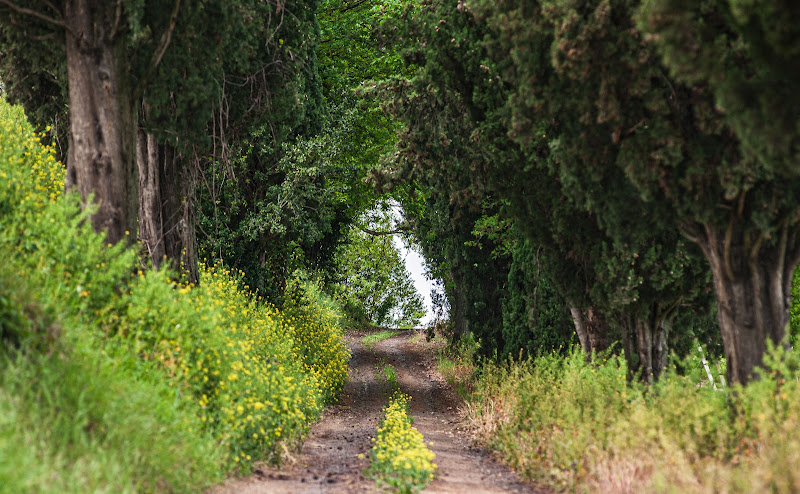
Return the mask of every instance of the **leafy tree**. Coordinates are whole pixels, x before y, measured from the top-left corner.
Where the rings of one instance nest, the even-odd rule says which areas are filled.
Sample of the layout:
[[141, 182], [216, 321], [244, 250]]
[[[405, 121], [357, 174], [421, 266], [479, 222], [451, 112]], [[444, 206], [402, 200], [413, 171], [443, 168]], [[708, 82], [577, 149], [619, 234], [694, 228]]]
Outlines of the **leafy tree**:
[[[506, 2], [476, 2], [475, 13], [493, 34], [485, 43], [487, 55], [494, 61], [489, 73], [508, 90], [502, 113], [510, 138], [526, 153], [535, 153], [536, 166], [547, 168], [561, 186], [551, 190], [593, 216], [599, 231], [574, 239], [572, 246], [585, 243], [594, 247], [586, 252], [594, 274], [590, 298], [620, 330], [630, 368], [641, 372], [644, 379], [657, 378], [667, 361], [669, 335], [673, 319], [684, 306], [708, 306], [706, 274], [695, 253], [679, 235], [671, 217], [654, 203], [644, 201], [639, 190], [631, 184], [623, 166], [614, 166], [622, 161], [629, 137], [641, 126], [648, 126], [642, 109], [660, 95], [664, 82], [657, 77], [658, 65], [633, 28], [631, 2], [553, 2]], [[508, 164], [497, 167], [505, 174], [517, 174]], [[517, 204], [527, 203], [524, 193], [515, 193]], [[533, 228], [541, 228], [541, 223], [533, 222]]]
[[[355, 321], [381, 326], [398, 327], [416, 327], [425, 313], [424, 302], [418, 293], [405, 266], [404, 261], [393, 242], [393, 237], [399, 233], [393, 224], [392, 209], [385, 203], [375, 209], [372, 214], [349, 226], [347, 236], [337, 256], [337, 260], [347, 308]], [[358, 224], [362, 222], [367, 222], [366, 227]]]
[[[433, 188], [461, 204], [472, 195], [494, 194], [503, 200], [502, 212], [514, 220], [520, 232], [542, 251], [543, 267], [561, 296], [568, 301], [582, 343], [588, 352], [608, 345], [612, 327], [619, 328], [632, 369], [640, 369], [643, 379], [657, 378], [666, 361], [671, 321], [685, 306], [704, 305], [704, 273], [690, 247], [680, 238], [670, 220], [643, 200], [622, 169], [615, 167], [621, 140], [613, 138], [616, 127], [599, 117], [615, 108], [614, 91], [599, 98], [591, 90], [613, 80], [632, 81], [631, 68], [614, 60], [615, 36], [631, 28], [630, 12], [599, 17], [590, 5], [573, 8], [572, 2], [550, 2], [546, 9], [535, 2], [508, 2], [481, 3], [433, 2], [406, 14], [407, 29], [400, 35], [411, 41], [407, 59], [422, 66], [413, 81], [388, 87], [395, 97], [389, 105], [408, 127], [401, 136], [397, 176], [404, 180], [434, 177]], [[586, 43], [573, 55], [589, 67], [561, 63], [558, 54], [578, 43]], [[590, 64], [598, 60], [609, 60], [595, 69]], [[634, 44], [622, 35], [622, 48]]]
[[[313, 4], [287, 2], [276, 4], [253, 1], [183, 3], [179, 1], [164, 4], [119, 2], [105, 10], [99, 6], [78, 10], [93, 19], [95, 45], [108, 52], [106, 57], [120, 75], [106, 83], [125, 104], [107, 103], [102, 109], [113, 130], [125, 123], [118, 133], [124, 137], [125, 148], [118, 154], [124, 161], [125, 176], [114, 170], [100, 182], [117, 181], [117, 188], [125, 191], [108, 197], [95, 190], [98, 200], [127, 218], [125, 231], [133, 231], [138, 212], [139, 237], [156, 268], [165, 256], [172, 260], [174, 268], [183, 263], [191, 279], [196, 276], [195, 183], [218, 163], [230, 172], [231, 149], [253, 129], [274, 123], [278, 134], [271, 135], [279, 148], [287, 133], [277, 128], [287, 121], [297, 128], [305, 113], [313, 113], [321, 98], [313, 69], [315, 26]], [[68, 105], [53, 88], [60, 87], [63, 95], [77, 94], [73, 87], [82, 81], [59, 77], [76, 59], [64, 56], [57, 42], [42, 41], [36, 50], [26, 50], [27, 38], [53, 29], [66, 31], [68, 40], [78, 29], [68, 23], [70, 5], [56, 6], [48, 2], [1, 3], [0, 13], [13, 21], [3, 28], [3, 49], [14, 55], [14, 61], [4, 66], [4, 79], [10, 80], [13, 94], [34, 105], [54, 98], [53, 107], [84, 108], [83, 100]], [[49, 83], [39, 85], [46, 94], [31, 94], [29, 82], [32, 78]], [[54, 112], [45, 104], [41, 120], [49, 124]], [[50, 70], [43, 62], [48, 54], [58, 70]], [[98, 74], [89, 69], [72, 71], [78, 74]], [[135, 205], [137, 188], [140, 192], [138, 209]], [[79, 134], [96, 135], [83, 128]], [[126, 204], [115, 203], [126, 197]], [[95, 156], [108, 155], [100, 150]], [[113, 231], [108, 239], [115, 241]]]
[[649, 159], [640, 163], [627, 161], [628, 173], [641, 190], [672, 209], [686, 235], [699, 244], [711, 266], [730, 381], [746, 382], [753, 376], [754, 368], [760, 364], [769, 339], [776, 343], [785, 341], [789, 319], [791, 279], [800, 257], [800, 203], [797, 196], [800, 176], [797, 160], [798, 98], [795, 90], [798, 80], [798, 6], [791, 2], [774, 1], [761, 3], [708, 1], [693, 4], [669, 1], [660, 3], [646, 2], [639, 16], [639, 26], [662, 55], [665, 64], [680, 83], [666, 88], [658, 109], [664, 117], [637, 134], [636, 147], [647, 149], [640, 143], [647, 138]]

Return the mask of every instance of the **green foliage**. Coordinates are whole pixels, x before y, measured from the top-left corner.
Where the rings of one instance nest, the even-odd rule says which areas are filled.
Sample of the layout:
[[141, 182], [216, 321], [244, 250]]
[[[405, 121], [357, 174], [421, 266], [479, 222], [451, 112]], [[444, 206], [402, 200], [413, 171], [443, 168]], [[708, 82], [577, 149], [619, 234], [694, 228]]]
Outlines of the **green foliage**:
[[372, 333], [364, 336], [361, 338], [361, 342], [366, 345], [371, 345], [398, 335], [400, 332], [396, 330], [392, 329], [393, 330], [382, 330], [376, 333]]
[[543, 276], [540, 255], [527, 240], [521, 240], [514, 246], [513, 257], [508, 276], [508, 295], [503, 304], [503, 336], [505, 346], [500, 357], [504, 359], [509, 356], [515, 358], [525, 355], [536, 356], [550, 353], [557, 349], [564, 350], [572, 346], [576, 339], [573, 323], [568, 312], [567, 305], [548, 280]]
[[787, 456], [800, 452], [800, 442], [791, 429], [798, 420], [798, 355], [777, 345], [770, 350], [760, 380], [743, 387], [714, 391], [705, 380], [705, 372], [695, 360], [693, 371], [683, 378], [670, 371], [660, 382], [646, 389], [640, 383], [627, 383], [625, 361], [615, 357], [589, 364], [578, 350], [565, 358], [555, 353], [525, 362], [487, 365], [476, 384], [468, 419], [484, 442], [499, 450], [511, 465], [529, 479], [553, 484], [563, 491], [616, 491], [622, 486], [634, 491], [688, 492], [761, 491], [791, 492], [799, 479]]
[[255, 458], [279, 461], [282, 451], [301, 439], [325, 402], [332, 401], [346, 378], [347, 353], [329, 303], [319, 296], [305, 297], [282, 314], [254, 299], [229, 271], [219, 268], [203, 269], [199, 287], [174, 284], [168, 272], [136, 272], [136, 249], [106, 245], [103, 235], [95, 233], [76, 197], [58, 193], [64, 170], [40, 144], [20, 110], [0, 101], [0, 230], [0, 245], [8, 255], [0, 272], [0, 320], [4, 345], [0, 351], [0, 456], [0, 482], [13, 491], [78, 492], [201, 491], [233, 469], [246, 470]]
[[422, 434], [412, 427], [412, 419], [408, 416], [410, 397], [396, 390], [384, 412], [385, 414], [379, 426], [370, 455], [370, 472], [377, 481], [392, 488], [394, 492], [405, 493], [420, 492], [433, 479], [436, 465], [432, 462], [435, 456], [425, 445]]
[[76, 197], [60, 195], [64, 169], [52, 157], [52, 150], [41, 146], [19, 108], [0, 101], [0, 184], [0, 203], [5, 204], [0, 215], [0, 244], [8, 255], [0, 272], [3, 287], [13, 279], [16, 293], [10, 297], [4, 288], [4, 337], [12, 336], [15, 346], [4, 344], [0, 356], [3, 377], [0, 386], [0, 407], [3, 411], [0, 427], [0, 453], [4, 459], [1, 475], [3, 485], [12, 491], [77, 492], [132, 492], [179, 486], [199, 490], [221, 477], [221, 451], [211, 437], [201, 432], [200, 420], [191, 410], [176, 405], [174, 393], [164, 380], [139, 381], [107, 353], [114, 347], [106, 345], [96, 322], [98, 311], [114, 302], [132, 270], [135, 254], [120, 247], [109, 248], [87, 221], [89, 212], [81, 213]]
[[337, 400], [347, 378], [347, 364], [351, 355], [344, 344], [341, 323], [343, 316], [337, 303], [326, 294], [318, 281], [310, 280], [301, 273], [296, 273], [287, 285], [282, 312], [282, 321], [291, 328], [296, 352], [301, 358], [305, 369], [315, 378], [325, 403], [331, 403]]
[[416, 327], [425, 313], [424, 301], [417, 292], [398, 250], [393, 241], [393, 235], [380, 233], [393, 231], [391, 210], [387, 208], [374, 211], [377, 215], [363, 227], [357, 224], [350, 226], [344, 244], [340, 246], [336, 259], [341, 281], [338, 290], [345, 303], [345, 307], [351, 320], [357, 325], [369, 324], [374, 326], [403, 327]]
[[[128, 371], [102, 352], [98, 341], [92, 338], [90, 328], [80, 328], [82, 342], [58, 343], [56, 351], [48, 354], [4, 353], [0, 359], [0, 454], [0, 482], [6, 492], [155, 492], [163, 490], [201, 490], [222, 477], [220, 466], [224, 452], [210, 435], [202, 430], [202, 424], [192, 410], [175, 406], [174, 392], [163, 381], [147, 382], [134, 379]], [[64, 328], [77, 333], [78, 327], [69, 324]]]
[[[240, 288], [230, 272], [219, 268], [201, 269], [200, 283], [197, 287], [175, 287], [164, 272], [144, 274], [130, 290], [130, 295], [121, 300], [120, 310], [109, 313], [105, 323], [116, 332], [115, 339], [124, 343], [125, 349], [119, 357], [144, 379], [148, 379], [154, 368], [193, 407], [205, 427], [228, 452], [229, 466], [248, 465], [256, 458], [280, 461], [281, 444], [292, 444], [304, 435], [310, 422], [317, 418], [322, 405], [321, 380], [302, 366], [302, 360], [313, 358], [294, 343], [299, 335], [273, 310], [260, 304]], [[125, 359], [126, 355], [137, 355], [135, 360]]]
[[395, 368], [390, 364], [383, 364], [383, 367], [377, 366], [376, 367], [382, 374], [388, 384], [394, 389], [398, 389], [399, 386], [397, 372]]
[[790, 325], [789, 332], [792, 345], [795, 346], [798, 344], [798, 336], [800, 336], [800, 270], [796, 270], [792, 278], [791, 291]]

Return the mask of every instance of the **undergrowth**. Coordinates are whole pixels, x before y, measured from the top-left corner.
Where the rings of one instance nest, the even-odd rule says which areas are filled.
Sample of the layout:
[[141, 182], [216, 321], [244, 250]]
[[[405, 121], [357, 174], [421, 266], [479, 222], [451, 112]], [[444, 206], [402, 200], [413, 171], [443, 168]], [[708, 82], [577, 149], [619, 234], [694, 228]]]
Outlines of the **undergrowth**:
[[715, 390], [707, 384], [704, 370], [697, 368], [682, 376], [673, 369], [650, 387], [628, 382], [625, 360], [614, 356], [588, 364], [577, 347], [566, 358], [559, 354], [516, 363], [485, 363], [472, 381], [475, 390], [468, 399], [467, 421], [482, 443], [497, 451], [523, 477], [540, 484], [553, 485], [561, 491], [596, 492], [795, 492], [800, 491], [800, 474], [795, 466], [800, 459], [800, 381], [798, 354], [780, 347], [771, 349], [760, 379], [746, 386]]
[[391, 338], [401, 333], [397, 330], [393, 329], [386, 329], [378, 332], [369, 334], [362, 337], [361, 341], [367, 349], [371, 351], [374, 347], [374, 344]]
[[21, 111], [0, 99], [0, 245], [5, 255], [0, 271], [0, 490], [8, 492], [198, 492], [232, 472], [246, 473], [255, 459], [280, 461], [282, 453], [299, 442], [324, 405], [335, 400], [344, 383], [349, 355], [342, 343], [338, 307], [311, 281], [299, 275], [289, 284], [284, 308], [281, 312], [254, 299], [237, 275], [218, 265], [202, 269], [198, 286], [180, 285], [167, 272], [139, 271], [136, 248], [121, 243], [111, 247], [90, 226], [91, 207], [82, 212], [78, 196], [61, 194], [65, 175], [52, 150], [42, 145]]

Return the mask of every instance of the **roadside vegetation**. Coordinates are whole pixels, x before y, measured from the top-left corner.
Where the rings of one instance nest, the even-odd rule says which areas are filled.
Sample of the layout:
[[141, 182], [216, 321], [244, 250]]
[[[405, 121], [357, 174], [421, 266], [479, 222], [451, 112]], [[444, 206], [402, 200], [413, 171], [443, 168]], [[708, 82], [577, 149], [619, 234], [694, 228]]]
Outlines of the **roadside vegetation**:
[[422, 434], [414, 428], [412, 419], [409, 415], [409, 404], [411, 397], [396, 390], [384, 411], [384, 416], [377, 430], [377, 434], [373, 441], [374, 445], [370, 453], [370, 472], [379, 484], [391, 488], [393, 492], [404, 493], [419, 493], [433, 478], [437, 466], [433, 461], [435, 456], [426, 445]]
[[380, 330], [380, 331], [368, 334], [362, 337], [361, 341], [369, 351], [373, 348], [375, 343], [391, 338], [399, 334], [399, 330], [390, 329]]
[[5, 254], [0, 276], [0, 483], [4, 492], [101, 492], [198, 491], [233, 472], [246, 473], [254, 459], [279, 462], [284, 452], [298, 444], [325, 404], [334, 402], [344, 382], [349, 355], [342, 341], [337, 305], [313, 283], [297, 274], [287, 286], [283, 310], [258, 301], [241, 282], [240, 275], [218, 264], [200, 268], [198, 284], [178, 282], [168, 269], [141, 271], [136, 248], [121, 242], [111, 247], [87, 220], [92, 210], [81, 211], [78, 197], [62, 194], [64, 173], [51, 148], [42, 145], [20, 108], [0, 101], [0, 244]]
[[772, 492], [791, 493], [800, 489], [800, 477], [793, 466], [800, 456], [800, 440], [795, 432], [800, 416], [800, 356], [779, 346], [769, 351], [758, 380], [747, 385], [723, 386], [716, 362], [705, 366], [699, 353], [681, 362], [673, 362], [660, 381], [648, 387], [637, 380], [629, 381], [625, 358], [606, 354], [588, 363], [579, 348], [572, 348], [566, 356], [556, 353], [534, 359], [500, 362], [484, 361], [477, 371], [467, 350], [439, 360], [455, 385], [472, 391], [466, 395], [465, 422], [481, 444], [498, 452], [504, 461], [535, 485], [551, 486], [562, 492]]

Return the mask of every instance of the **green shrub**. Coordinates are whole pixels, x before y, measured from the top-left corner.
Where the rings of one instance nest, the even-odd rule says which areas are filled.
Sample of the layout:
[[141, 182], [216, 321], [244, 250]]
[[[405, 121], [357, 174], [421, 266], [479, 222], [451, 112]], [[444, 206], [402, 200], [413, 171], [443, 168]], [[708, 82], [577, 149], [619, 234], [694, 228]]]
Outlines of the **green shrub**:
[[232, 463], [248, 465], [254, 458], [280, 459], [281, 443], [296, 441], [304, 435], [310, 422], [318, 417], [322, 400], [316, 378], [303, 368], [300, 355], [295, 354], [292, 334], [273, 309], [257, 304], [253, 298], [241, 291], [229, 271], [218, 268], [200, 269], [200, 283], [197, 287], [175, 285], [164, 272], [143, 273], [124, 302], [125, 310], [113, 326], [117, 328], [119, 338], [128, 343], [127, 354], [139, 356], [130, 365], [138, 366], [144, 378], [155, 367], [182, 397], [193, 405], [208, 431], [224, 446], [230, 450]]

